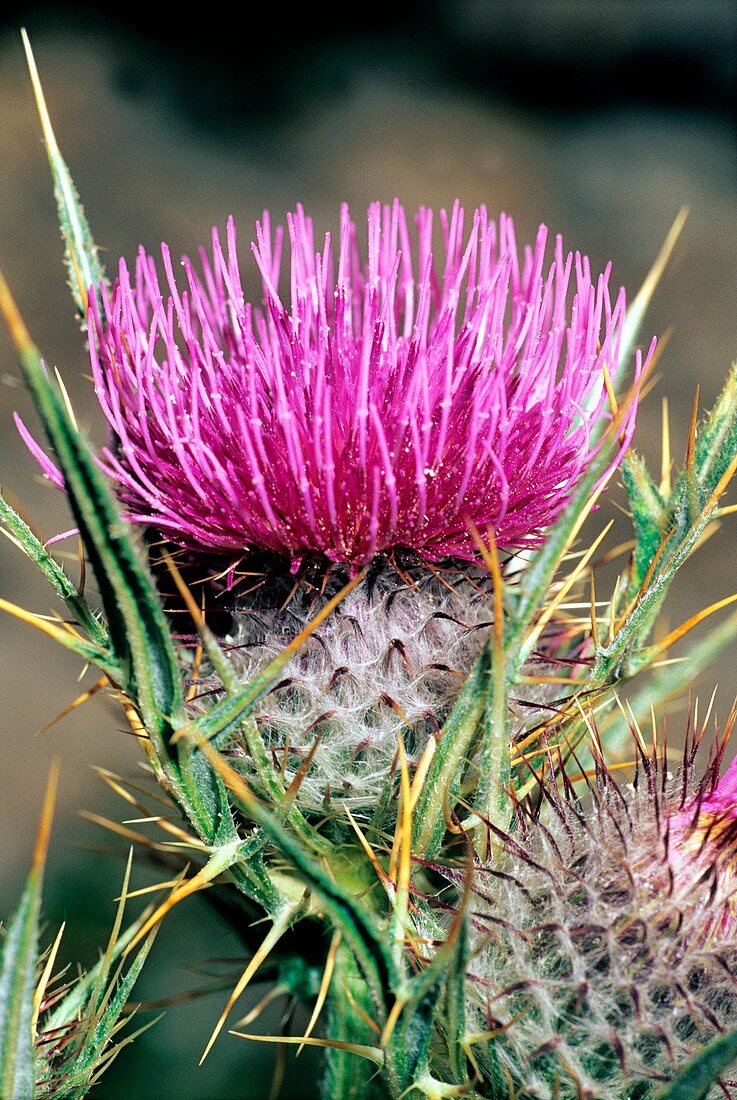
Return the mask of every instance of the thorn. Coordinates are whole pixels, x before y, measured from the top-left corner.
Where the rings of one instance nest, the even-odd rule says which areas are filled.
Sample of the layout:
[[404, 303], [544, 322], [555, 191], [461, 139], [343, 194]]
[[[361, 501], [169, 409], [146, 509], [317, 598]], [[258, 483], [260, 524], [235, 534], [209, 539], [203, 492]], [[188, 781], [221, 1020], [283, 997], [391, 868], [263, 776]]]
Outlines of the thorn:
[[603, 529], [566, 579], [554, 598], [539, 617], [534, 629], [535, 637], [539, 635], [550, 620], [557, 609], [564, 600], [575, 583], [581, 575], [601, 543], [612, 528], [614, 521], [610, 521]]
[[659, 488], [659, 492], [664, 499], [669, 499], [672, 492], [671, 477], [670, 431], [669, 418], [669, 411], [668, 398], [664, 397], [662, 403], [662, 441], [661, 464], [661, 478]]
[[[337, 953], [342, 937], [341, 933], [337, 928], [333, 933], [315, 1005], [303, 1037], [306, 1041], [313, 1031], [324, 1005], [333, 975]], [[301, 1052], [304, 1046], [300, 1046], [295, 1054], [297, 1058]]]
[[35, 1039], [41, 1007], [46, 989], [54, 966], [61, 941], [66, 925], [66, 920], [61, 925], [51, 949], [41, 977], [34, 992], [31, 1022], [31, 1032]]
[[421, 757], [414, 774], [411, 788], [410, 807], [412, 813], [414, 811], [422, 791], [428, 771], [436, 750], [437, 744], [434, 737], [430, 737], [426, 744]]
[[[610, 374], [606, 364], [602, 364], [602, 373], [604, 384], [613, 419], [619, 417], [619, 405], [613, 387]], [[620, 441], [624, 440], [625, 436], [624, 432], [620, 434]]]
[[[271, 928], [262, 943], [253, 956], [229, 997], [225, 1007], [218, 1020], [198, 1064], [203, 1065], [232, 1008], [264, 961], [291, 925], [293, 916], [301, 906], [300, 902], [285, 906], [275, 918]], [[295, 1038], [294, 1042], [310, 1045], [320, 1041], [316, 1040]], [[274, 1039], [274, 1041], [283, 1041], [283, 1039]]]
[[35, 350], [35, 346], [26, 327], [10, 291], [9, 287], [1, 271], [0, 274], [0, 308], [14, 344], [20, 355], [24, 355]]
[[384, 1052], [378, 1048], [343, 1041], [315, 1038], [304, 1039], [296, 1036], [265, 1036], [231, 1030], [232, 1035], [253, 1041], [269, 1043], [286, 1044], [300, 1044], [347, 1051], [368, 1060], [380, 1067], [384, 1065]]
[[598, 629], [598, 624], [597, 611], [594, 570], [592, 569], [590, 575], [590, 623], [592, 640], [596, 650], [600, 649], [600, 641]]
[[[258, 1018], [266, 1007], [273, 1001], [283, 996], [288, 996], [291, 992], [287, 985], [278, 983], [269, 989], [264, 996], [235, 1026], [238, 1027], [246, 1027], [254, 1020]], [[218, 991], [222, 987], [218, 986]]]
[[104, 675], [97, 680], [97, 681], [68, 704], [53, 718], [38, 731], [39, 735], [46, 732], [57, 723], [67, 716], [75, 709], [91, 699], [98, 691], [109, 683], [108, 677]]
[[41, 813], [40, 821], [35, 843], [32, 862], [32, 873], [43, 874], [50, 839], [51, 829], [57, 794], [60, 769], [60, 757], [55, 757], [52, 761]]
[[654, 657], [668, 650], [694, 627], [712, 614], [737, 601], [737, 594], [734, 594], [710, 605], [706, 608], [691, 617], [658, 642], [641, 651], [649, 657]]
[[21, 35], [26, 56], [27, 63], [36, 101], [39, 116], [45, 142], [50, 153], [58, 154], [59, 152], [38, 71], [27, 31], [22, 27]]
[[391, 900], [393, 903], [394, 897], [394, 883], [390, 877], [381, 865], [374, 851], [368, 841], [365, 835], [351, 813], [350, 809], [346, 805], [345, 810], [346, 814], [363, 848], [366, 853], [373, 868]]

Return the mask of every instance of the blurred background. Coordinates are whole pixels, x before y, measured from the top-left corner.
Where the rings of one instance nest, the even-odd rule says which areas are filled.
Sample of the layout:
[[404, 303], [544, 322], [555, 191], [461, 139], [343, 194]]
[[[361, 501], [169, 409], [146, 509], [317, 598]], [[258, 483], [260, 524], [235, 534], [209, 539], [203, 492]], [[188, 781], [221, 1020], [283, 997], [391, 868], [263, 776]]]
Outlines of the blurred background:
[[[644, 336], [671, 334], [660, 362], [660, 382], [641, 410], [636, 443], [658, 468], [662, 396], [669, 396], [675, 459], [682, 457], [693, 393], [699, 384], [703, 409], [711, 405], [737, 349], [737, 7], [729, 0], [426, 0], [331, 13], [306, 4], [287, 15], [279, 5], [249, 5], [244, 21], [231, 24], [224, 7], [153, 21], [150, 6], [120, 5], [115, 20], [82, 6], [3, 5], [0, 31], [0, 262], [38, 346], [64, 376], [82, 423], [98, 441], [103, 433], [92, 404], [85, 351], [66, 288], [51, 188], [18, 30], [28, 27], [57, 135], [111, 272], [119, 258], [167, 239], [174, 252], [194, 251], [231, 212], [238, 222], [245, 265], [253, 222], [266, 207], [277, 220], [301, 200], [321, 231], [336, 226], [339, 203], [347, 199], [359, 221], [370, 200], [400, 198], [408, 207], [482, 203], [515, 216], [521, 241], [530, 240], [541, 220], [590, 257], [598, 270], [610, 259], [632, 298], [681, 206], [691, 208], [686, 228], [650, 312]], [[6, 617], [0, 623], [0, 914], [8, 914], [20, 893], [50, 759], [62, 756], [61, 788], [46, 894], [48, 940], [66, 919], [65, 958], [90, 964], [107, 935], [122, 874], [123, 846], [77, 814], [81, 807], [119, 820], [127, 814], [91, 771], [95, 764], [135, 777], [140, 755], [112, 706], [99, 697], [40, 736], [38, 732], [94, 678], [89, 673], [78, 685], [79, 663], [27, 628]], [[224, 993], [178, 1006], [121, 1057], [97, 1091], [104, 1098], [172, 1096], [185, 1100], [268, 1097], [272, 1054], [225, 1035], [201, 1071], [196, 1064], [225, 998]], [[42, 483], [11, 422], [15, 408], [35, 423], [4, 330], [0, 335], [0, 483], [46, 538], [70, 526], [60, 495]], [[165, 924], [137, 994], [155, 999], [183, 992], [203, 980], [187, 968], [242, 953], [238, 941], [193, 899]], [[671, 607], [672, 624], [735, 589], [734, 518], [710, 541], [679, 583]], [[5, 541], [0, 546], [0, 595], [41, 612], [50, 610], [50, 594], [25, 560]], [[717, 711], [724, 718], [737, 691], [737, 654], [729, 653], [702, 678], [698, 689], [706, 698], [718, 682]], [[307, 1051], [296, 1064], [290, 1053], [282, 1097], [313, 1097], [315, 1064]], [[604, 508], [606, 519], [622, 495], [613, 490]]]

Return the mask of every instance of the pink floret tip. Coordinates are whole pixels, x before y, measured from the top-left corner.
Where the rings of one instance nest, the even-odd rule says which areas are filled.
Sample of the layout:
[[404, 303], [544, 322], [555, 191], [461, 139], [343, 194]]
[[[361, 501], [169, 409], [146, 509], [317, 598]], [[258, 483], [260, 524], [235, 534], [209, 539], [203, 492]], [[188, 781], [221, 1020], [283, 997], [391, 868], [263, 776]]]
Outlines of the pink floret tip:
[[[466, 233], [461, 205], [439, 215], [441, 248], [433, 254], [433, 211], [420, 208], [412, 230], [401, 204], [370, 206], [365, 262], [347, 206], [343, 206], [337, 246], [328, 234], [317, 251], [312, 222], [300, 207], [287, 219], [290, 257], [287, 288], [281, 287], [283, 231], [271, 232], [268, 214], [258, 226], [252, 249], [263, 286], [263, 305], [255, 309], [244, 300], [231, 219], [224, 248], [214, 229], [211, 257], [201, 250], [199, 270], [184, 258], [184, 288], [178, 286], [167, 246], [162, 246], [165, 283], [160, 284], [154, 259], [140, 250], [133, 279], [124, 261], [100, 317], [91, 294], [92, 362], [96, 392], [116, 442], [100, 456], [131, 521], [152, 526], [178, 545], [235, 557], [255, 548], [287, 555], [294, 561], [315, 553], [355, 570], [384, 550], [407, 547], [429, 561], [478, 557], [470, 525], [492, 531], [501, 549], [537, 547], [600, 447], [601, 429], [612, 413], [604, 378], [617, 378], [625, 295], [609, 298], [609, 267], [594, 282], [587, 257], [565, 253], [557, 237], [552, 262], [546, 265], [547, 230], [541, 226], [534, 245], [519, 254], [511, 218], [490, 221], [485, 208], [476, 209]], [[618, 428], [616, 464], [630, 440], [635, 402]], [[644, 368], [638, 353], [635, 374]]]

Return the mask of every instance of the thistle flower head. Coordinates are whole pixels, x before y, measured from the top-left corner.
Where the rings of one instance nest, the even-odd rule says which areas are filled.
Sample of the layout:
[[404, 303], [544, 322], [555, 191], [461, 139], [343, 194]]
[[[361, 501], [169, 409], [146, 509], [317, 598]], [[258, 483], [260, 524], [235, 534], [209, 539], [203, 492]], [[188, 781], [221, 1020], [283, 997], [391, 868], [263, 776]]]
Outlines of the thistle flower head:
[[[712, 1038], [737, 1024], [737, 925], [735, 915], [737, 808], [734, 797], [735, 763], [718, 783], [719, 753], [701, 781], [694, 780], [693, 752], [687, 751], [680, 774], [671, 776], [664, 760], [642, 757], [634, 782], [621, 787], [603, 765], [591, 785], [592, 806], [577, 800], [566, 780], [562, 789], [546, 787], [543, 812], [527, 812], [520, 806], [515, 829], [500, 835], [493, 865], [478, 869], [471, 905], [473, 952], [470, 980], [469, 1018], [482, 1030], [495, 1031], [483, 1072], [500, 1084], [513, 1080], [524, 1100], [558, 1096], [563, 1100], [633, 1100], [651, 1096]], [[733, 1095], [717, 1087], [708, 1096]], [[737, 1084], [724, 1079], [724, 1089]]]
[[[552, 263], [546, 263], [547, 229], [541, 227], [534, 246], [518, 253], [512, 221], [503, 215], [497, 225], [479, 208], [466, 228], [461, 205], [440, 216], [442, 248], [433, 255], [433, 212], [420, 208], [413, 233], [400, 203], [369, 208], [365, 260], [347, 207], [343, 207], [338, 241], [315, 246], [312, 222], [299, 207], [289, 218], [289, 294], [279, 289], [283, 235], [265, 215], [252, 248], [263, 285], [263, 310], [245, 302], [237, 260], [235, 227], [229, 222], [225, 249], [214, 230], [211, 258], [201, 251], [199, 270], [183, 259], [186, 289], [178, 287], [168, 249], [162, 246], [166, 284], [160, 285], [154, 259], [141, 250], [133, 278], [124, 261], [102, 317], [92, 305], [92, 359], [96, 392], [116, 440], [102, 458], [131, 520], [152, 526], [178, 544], [237, 557], [253, 547], [298, 559], [318, 553], [355, 571], [383, 550], [407, 547], [429, 561], [478, 557], [468, 523], [493, 530], [498, 546], [509, 549], [537, 545], [597, 451], [597, 433], [609, 409], [605, 374], [616, 375], [625, 303], [623, 291], [611, 303], [608, 270], [593, 280], [587, 258], [566, 253], [557, 237]], [[619, 437], [624, 448], [633, 424], [630, 414]]]
[[[400, 203], [368, 209], [366, 252], [345, 206], [338, 240], [315, 245], [312, 223], [300, 207], [288, 220], [289, 290], [280, 289], [284, 234], [264, 217], [252, 249], [263, 286], [263, 304], [253, 309], [244, 298], [232, 221], [223, 248], [217, 231], [197, 267], [185, 259], [179, 283], [167, 247], [162, 247], [165, 280], [160, 283], [155, 260], [141, 249], [133, 274], [122, 261], [113, 291], [90, 296], [91, 355], [96, 392], [113, 436], [100, 458], [129, 517], [187, 549], [238, 559], [277, 561], [258, 586], [244, 578], [221, 601], [232, 614], [228, 656], [239, 679], [247, 682], [300, 633], [329, 596], [367, 564], [372, 574], [310, 638], [252, 714], [262, 739], [290, 782], [306, 758], [312, 761], [297, 795], [301, 806], [316, 812], [343, 798], [357, 810], [371, 806], [386, 788], [401, 731], [409, 755], [419, 753], [444, 722], [489, 634], [489, 579], [479, 561], [474, 529], [491, 530], [499, 547], [514, 550], [539, 544], [596, 454], [612, 412], [609, 389], [618, 372], [626, 296], [609, 296], [609, 268], [593, 279], [587, 258], [564, 252], [560, 237], [546, 260], [547, 230], [541, 227], [534, 245], [519, 252], [511, 219], [490, 220], [482, 207], [467, 221], [459, 204], [435, 226], [431, 210], [420, 209], [412, 228]], [[286, 560], [302, 580], [316, 557], [329, 562], [327, 587], [284, 585]], [[616, 465], [634, 427], [634, 402], [617, 427]], [[23, 427], [21, 431], [48, 474], [62, 485], [61, 475]], [[248, 747], [234, 742], [230, 749], [252, 781]], [[221, 686], [205, 667], [200, 676], [206, 696]]]

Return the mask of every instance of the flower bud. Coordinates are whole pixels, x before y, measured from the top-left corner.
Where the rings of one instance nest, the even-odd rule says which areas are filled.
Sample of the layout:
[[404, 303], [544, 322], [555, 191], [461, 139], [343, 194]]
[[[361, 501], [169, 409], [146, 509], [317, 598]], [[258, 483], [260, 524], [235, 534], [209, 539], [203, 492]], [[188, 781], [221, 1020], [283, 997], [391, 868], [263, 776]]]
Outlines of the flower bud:
[[[663, 762], [649, 758], [640, 761], [635, 782], [621, 787], [603, 766], [592, 783], [590, 805], [576, 799], [569, 786], [548, 785], [540, 813], [527, 813], [519, 806], [516, 827], [500, 837], [492, 865], [479, 869], [470, 903], [473, 945], [468, 1012], [469, 1029], [496, 1033], [485, 1049], [482, 1072], [491, 1080], [514, 1082], [517, 1097], [605, 1100], [650, 1097], [711, 1040], [737, 1024], [737, 926], [735, 922], [735, 840], [737, 836], [736, 761], [718, 783], [718, 760], [698, 783], [689, 760], [674, 779]], [[709, 1098], [727, 1094], [716, 1085]], [[733, 1073], [722, 1084], [734, 1087]]]

